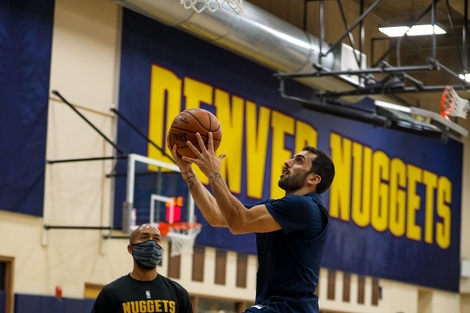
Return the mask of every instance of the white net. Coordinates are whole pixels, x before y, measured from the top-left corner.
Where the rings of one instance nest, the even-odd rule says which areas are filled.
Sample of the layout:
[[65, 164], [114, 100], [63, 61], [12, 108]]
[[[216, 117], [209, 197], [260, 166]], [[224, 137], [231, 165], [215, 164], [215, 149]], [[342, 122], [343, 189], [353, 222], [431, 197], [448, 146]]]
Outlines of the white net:
[[170, 226], [170, 230], [167, 234], [171, 241], [171, 257], [183, 254], [192, 254], [194, 246], [195, 239], [200, 232], [202, 225], [198, 223], [182, 223], [177, 225], [174, 224]]
[[243, 0], [180, 0], [180, 2], [184, 7], [186, 9], [192, 9], [198, 13], [200, 13], [205, 10], [212, 12], [218, 11], [218, 10], [222, 11], [226, 13], [235, 13], [239, 15], [243, 15]]
[[441, 98], [441, 114], [445, 116], [452, 116], [466, 118], [468, 110], [470, 112], [470, 101], [466, 99], [460, 97], [454, 89], [449, 85], [444, 91]]

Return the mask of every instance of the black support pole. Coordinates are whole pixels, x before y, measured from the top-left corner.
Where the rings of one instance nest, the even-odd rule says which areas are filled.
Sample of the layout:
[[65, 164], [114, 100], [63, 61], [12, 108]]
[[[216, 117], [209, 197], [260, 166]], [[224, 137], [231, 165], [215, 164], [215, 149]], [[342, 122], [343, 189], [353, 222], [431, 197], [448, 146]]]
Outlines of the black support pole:
[[112, 141], [103, 133], [92, 123], [82, 114], [56, 90], [53, 90], [52, 93], [58, 97], [66, 104], [76, 113], [90, 126], [106, 141], [112, 145], [120, 155], [124, 154], [122, 150]]

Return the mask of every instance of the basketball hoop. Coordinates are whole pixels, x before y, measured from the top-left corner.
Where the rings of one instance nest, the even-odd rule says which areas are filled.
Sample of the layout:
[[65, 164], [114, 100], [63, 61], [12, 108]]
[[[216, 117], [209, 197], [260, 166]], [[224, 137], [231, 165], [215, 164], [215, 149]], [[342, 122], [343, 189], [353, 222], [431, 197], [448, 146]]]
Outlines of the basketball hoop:
[[193, 252], [194, 243], [195, 239], [200, 232], [203, 224], [192, 222], [179, 222], [175, 223], [169, 224], [169, 231], [165, 234], [171, 239], [171, 257], [183, 254], [192, 254]]
[[211, 12], [214, 12], [219, 10], [229, 14], [234, 12], [239, 15], [243, 15], [243, 0], [180, 0], [180, 4], [182, 4], [186, 10], [192, 8], [195, 12], [200, 13], [206, 9]]
[[470, 104], [469, 100], [461, 98], [457, 93], [452, 86], [447, 86], [443, 92], [441, 98], [441, 103], [440, 101], [441, 109], [441, 116], [448, 118], [448, 116], [454, 116], [459, 117], [466, 118], [467, 112], [470, 111]]

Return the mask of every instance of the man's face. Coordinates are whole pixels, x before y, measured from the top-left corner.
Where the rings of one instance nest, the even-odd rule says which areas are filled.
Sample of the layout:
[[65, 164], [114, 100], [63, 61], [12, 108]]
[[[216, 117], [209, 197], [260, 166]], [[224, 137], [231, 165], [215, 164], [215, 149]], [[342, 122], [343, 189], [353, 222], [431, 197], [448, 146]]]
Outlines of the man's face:
[[134, 236], [131, 236], [131, 244], [136, 244], [150, 240], [154, 240], [158, 243], [160, 243], [161, 239], [160, 231], [154, 225], [150, 224], [144, 224], [138, 227], [135, 231]]
[[306, 180], [310, 169], [312, 165], [312, 161], [315, 156], [314, 154], [308, 151], [301, 151], [290, 159], [285, 162], [283, 168], [282, 173], [278, 182], [279, 187], [284, 190], [288, 193], [296, 191], [305, 186]]

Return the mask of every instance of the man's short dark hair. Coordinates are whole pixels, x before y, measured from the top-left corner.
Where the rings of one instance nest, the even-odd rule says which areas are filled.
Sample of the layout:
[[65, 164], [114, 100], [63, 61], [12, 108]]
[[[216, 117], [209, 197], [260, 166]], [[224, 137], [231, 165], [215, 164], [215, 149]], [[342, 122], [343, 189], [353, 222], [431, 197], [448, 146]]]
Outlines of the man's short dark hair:
[[320, 194], [325, 192], [331, 185], [333, 181], [335, 174], [335, 168], [331, 158], [328, 154], [321, 150], [311, 146], [305, 146], [302, 151], [307, 151], [311, 152], [317, 156], [312, 160], [312, 165], [310, 171], [312, 173], [318, 174], [321, 178], [321, 182], [317, 186], [316, 192]]

